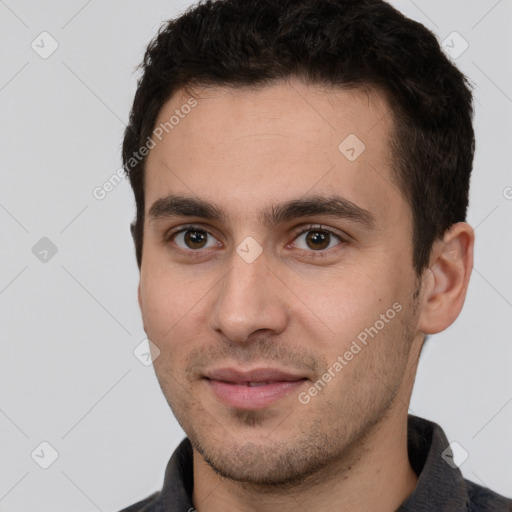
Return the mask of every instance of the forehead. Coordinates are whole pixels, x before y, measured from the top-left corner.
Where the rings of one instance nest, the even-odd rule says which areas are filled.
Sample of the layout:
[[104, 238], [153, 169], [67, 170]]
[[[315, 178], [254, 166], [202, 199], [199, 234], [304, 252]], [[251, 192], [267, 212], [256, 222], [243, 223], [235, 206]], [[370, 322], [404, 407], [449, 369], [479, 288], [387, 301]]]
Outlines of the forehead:
[[280, 201], [295, 199], [312, 192], [318, 195], [338, 194], [379, 216], [394, 206], [403, 207], [401, 196], [394, 185], [388, 141], [393, 126], [391, 112], [383, 96], [374, 90], [345, 90], [309, 85], [293, 80], [256, 89], [242, 88], [196, 88], [191, 91], [193, 98], [183, 90], [173, 95], [161, 109], [155, 127], [160, 137], [152, 136], [156, 144], [147, 157], [145, 183], [146, 213], [154, 201], [168, 194], [194, 195], [230, 208], [239, 213]]
[[[239, 87], [197, 87], [190, 89], [190, 93], [182, 89], [175, 93], [162, 107], [155, 126], [164, 128], [163, 138], [169, 139], [169, 143], [181, 144], [184, 139], [198, 147], [223, 144], [231, 144], [236, 140], [240, 142], [246, 137], [278, 135], [319, 147], [330, 147], [337, 150], [340, 139], [352, 133], [359, 136], [370, 149], [384, 149], [393, 126], [391, 111], [382, 93], [371, 88], [359, 89], [343, 89], [330, 87], [326, 85], [307, 85], [295, 79], [259, 88]], [[191, 109], [186, 106], [193, 96], [198, 105]], [[173, 126], [165, 129], [170, 119]]]

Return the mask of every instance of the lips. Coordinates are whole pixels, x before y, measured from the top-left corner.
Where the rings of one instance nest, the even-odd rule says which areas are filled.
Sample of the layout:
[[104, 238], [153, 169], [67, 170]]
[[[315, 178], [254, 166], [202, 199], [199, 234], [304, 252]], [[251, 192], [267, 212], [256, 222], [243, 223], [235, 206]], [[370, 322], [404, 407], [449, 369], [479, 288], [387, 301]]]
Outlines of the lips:
[[267, 407], [299, 390], [309, 380], [305, 376], [275, 368], [259, 368], [248, 371], [239, 370], [234, 368], [222, 368], [206, 372], [205, 379], [214, 395], [225, 405], [239, 409], [261, 409]]
[[205, 377], [211, 380], [221, 381], [231, 383], [238, 384], [257, 385], [263, 383], [287, 382], [301, 380], [306, 378], [305, 376], [275, 368], [258, 368], [245, 371], [234, 368], [220, 368], [222, 369], [212, 370], [205, 373]]

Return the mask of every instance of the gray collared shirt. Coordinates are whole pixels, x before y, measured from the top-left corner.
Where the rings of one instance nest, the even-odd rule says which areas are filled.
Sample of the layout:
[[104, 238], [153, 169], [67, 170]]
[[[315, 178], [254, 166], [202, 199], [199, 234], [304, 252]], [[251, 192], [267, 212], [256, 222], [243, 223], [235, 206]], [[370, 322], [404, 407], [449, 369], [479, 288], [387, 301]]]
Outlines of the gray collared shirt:
[[[504, 497], [488, 489], [463, 478], [461, 471], [454, 465], [450, 456], [449, 443], [441, 427], [435, 423], [419, 417], [408, 415], [408, 452], [411, 465], [418, 476], [418, 482], [414, 491], [395, 512], [512, 512], [512, 500]], [[192, 502], [193, 478], [193, 468], [192, 447], [189, 439], [185, 438], [176, 449], [167, 466], [163, 489], [120, 512], [191, 512], [195, 510]]]

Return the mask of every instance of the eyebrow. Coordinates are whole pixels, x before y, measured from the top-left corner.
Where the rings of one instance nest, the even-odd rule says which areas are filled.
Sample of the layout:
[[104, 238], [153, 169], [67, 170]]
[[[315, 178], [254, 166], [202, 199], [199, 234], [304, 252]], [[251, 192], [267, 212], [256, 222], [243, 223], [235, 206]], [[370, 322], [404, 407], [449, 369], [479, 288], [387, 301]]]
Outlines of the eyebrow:
[[[262, 224], [268, 227], [273, 227], [281, 223], [298, 218], [317, 215], [322, 215], [335, 218], [350, 220], [360, 224], [369, 229], [374, 228], [376, 224], [375, 217], [369, 212], [343, 197], [336, 195], [325, 196], [321, 195], [311, 195], [272, 205], [268, 209], [261, 212], [258, 217]], [[180, 216], [201, 218], [205, 220], [216, 221], [226, 223], [227, 215], [219, 206], [205, 200], [194, 197], [170, 194], [155, 201], [151, 206], [148, 213], [148, 221], [153, 222], [159, 219], [165, 219]]]

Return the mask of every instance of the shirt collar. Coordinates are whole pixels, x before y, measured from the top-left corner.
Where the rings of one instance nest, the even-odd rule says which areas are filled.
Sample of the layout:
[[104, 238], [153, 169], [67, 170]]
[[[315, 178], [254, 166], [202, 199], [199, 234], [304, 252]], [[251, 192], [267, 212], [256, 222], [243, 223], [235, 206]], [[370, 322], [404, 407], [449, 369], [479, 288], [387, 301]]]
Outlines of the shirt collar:
[[[449, 444], [441, 427], [435, 423], [413, 415], [409, 415], [407, 433], [408, 453], [411, 466], [418, 476], [417, 487], [396, 512], [423, 512], [427, 511], [446, 512], [466, 510], [469, 500], [464, 478], [458, 468], [449, 464], [447, 460], [451, 462]], [[193, 457], [192, 446], [189, 439], [185, 438], [179, 445], [171, 457], [166, 470], [163, 488], [156, 505], [156, 511], [175, 510], [179, 512], [189, 512], [194, 509], [192, 502], [193, 478]]]
[[408, 421], [407, 436], [409, 460], [412, 468], [418, 476], [417, 486], [413, 492], [403, 503], [396, 512], [412, 512], [429, 510], [443, 512], [466, 510], [469, 502], [466, 483], [460, 470], [453, 462], [452, 453], [447, 439], [441, 427], [435, 423], [413, 415], [408, 415]]

